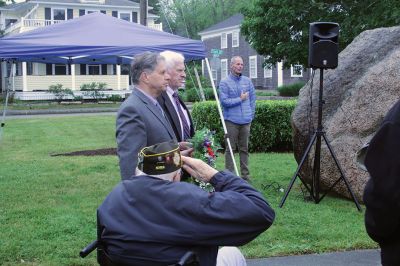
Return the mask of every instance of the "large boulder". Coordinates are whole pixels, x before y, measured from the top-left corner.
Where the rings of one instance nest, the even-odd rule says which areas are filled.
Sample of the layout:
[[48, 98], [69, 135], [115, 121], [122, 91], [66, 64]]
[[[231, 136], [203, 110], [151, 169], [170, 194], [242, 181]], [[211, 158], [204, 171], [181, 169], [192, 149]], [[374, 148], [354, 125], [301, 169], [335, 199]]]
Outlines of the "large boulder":
[[[371, 139], [381, 123], [385, 114], [389, 109], [400, 97], [400, 27], [392, 27], [365, 31], [355, 38], [353, 42], [339, 54], [339, 63], [336, 69], [323, 71], [323, 98], [325, 102], [323, 106], [322, 124], [328, 140], [337, 158], [352, 189], [358, 200], [362, 202], [362, 196], [365, 184], [369, 177], [368, 173], [360, 169], [356, 162], [356, 154], [363, 144]], [[295, 159], [299, 162], [309, 142], [309, 137], [317, 126], [318, 108], [318, 100], [320, 84], [320, 70], [316, 69], [313, 81], [308, 83], [301, 89], [297, 106], [292, 115], [293, 138]], [[326, 189], [341, 177], [324, 141], [322, 141], [321, 156], [321, 188]], [[312, 165], [314, 157], [314, 148], [313, 148], [300, 174], [309, 183], [312, 178]], [[351, 198], [343, 181], [333, 187], [333, 191], [345, 197]]]

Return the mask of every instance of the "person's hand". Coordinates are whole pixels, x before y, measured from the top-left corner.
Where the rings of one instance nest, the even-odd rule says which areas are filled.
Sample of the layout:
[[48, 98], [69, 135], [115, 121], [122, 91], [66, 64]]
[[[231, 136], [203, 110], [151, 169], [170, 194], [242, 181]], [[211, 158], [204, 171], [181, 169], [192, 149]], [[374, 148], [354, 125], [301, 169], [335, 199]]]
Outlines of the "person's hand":
[[189, 142], [185, 142], [183, 141], [184, 142], [179, 142], [180, 154], [183, 156], [187, 156], [192, 157], [192, 154], [194, 150], [193, 148], [193, 144]]
[[208, 165], [204, 162], [198, 159], [190, 158], [191, 157], [182, 156], [183, 166], [182, 166], [184, 170], [188, 172], [191, 176], [201, 181], [208, 182], [209, 182], [212, 177], [218, 172], [217, 170]]
[[243, 90], [240, 97], [243, 102], [244, 100], [248, 99], [249, 95], [249, 92], [243, 92]]

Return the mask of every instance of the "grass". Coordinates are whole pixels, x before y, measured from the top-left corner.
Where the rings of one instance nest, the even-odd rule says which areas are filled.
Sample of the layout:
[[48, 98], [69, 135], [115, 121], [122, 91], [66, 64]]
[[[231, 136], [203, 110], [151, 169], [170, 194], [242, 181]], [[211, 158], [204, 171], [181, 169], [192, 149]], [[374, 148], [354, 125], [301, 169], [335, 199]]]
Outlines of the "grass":
[[277, 96], [278, 94], [278, 92], [276, 91], [264, 91], [256, 90], [256, 96]]
[[[95, 213], [97, 207], [109, 192], [120, 181], [117, 156], [76, 157], [50, 156], [55, 153], [70, 152], [80, 150], [115, 147], [115, 116], [111, 115], [94, 116], [18, 119], [7, 120], [0, 146], [0, 225], [0, 264], [5, 265], [97, 265], [94, 253], [85, 259], [79, 259], [78, 254], [80, 249], [94, 239], [96, 234]], [[368, 237], [365, 231], [363, 221], [363, 213], [358, 212], [353, 202], [328, 196], [318, 204], [304, 201], [298, 183], [293, 188], [283, 208], [277, 208], [283, 193], [278, 189], [286, 187], [296, 167], [292, 153], [269, 153], [267, 154], [251, 154], [250, 167], [254, 186], [261, 190], [276, 211], [276, 221], [272, 227], [253, 241], [241, 248], [245, 255], [250, 258], [331, 251], [371, 248], [378, 247]], [[219, 170], [223, 167], [223, 156], [219, 156], [217, 163]]]
[[[111, 102], [107, 103], [77, 103], [69, 102], [71, 103], [66, 102], [61, 104], [57, 104], [56, 102], [18, 102], [16, 103], [10, 104], [7, 106], [7, 110], [42, 110], [57, 109], [57, 110], [61, 109], [65, 109], [88, 108], [106, 108], [119, 107], [121, 103], [115, 103]], [[4, 103], [0, 104], [0, 112], [2, 112], [4, 108]]]

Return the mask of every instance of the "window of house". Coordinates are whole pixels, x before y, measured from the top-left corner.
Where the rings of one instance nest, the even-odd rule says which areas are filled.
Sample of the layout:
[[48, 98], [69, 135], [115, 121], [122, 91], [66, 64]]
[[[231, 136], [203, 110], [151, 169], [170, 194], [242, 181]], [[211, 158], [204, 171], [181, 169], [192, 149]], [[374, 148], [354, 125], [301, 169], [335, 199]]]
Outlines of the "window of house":
[[131, 22], [131, 13], [119, 13], [119, 18], [123, 20], [125, 20]]
[[227, 34], [225, 33], [221, 33], [221, 49], [227, 48]]
[[239, 47], [239, 31], [233, 31], [232, 36], [232, 47]]
[[87, 71], [88, 75], [101, 75], [101, 69], [100, 65], [87, 65]]
[[303, 75], [303, 66], [298, 64], [296, 65], [291, 65], [291, 77], [302, 77]]
[[228, 64], [227, 59], [221, 59], [221, 79], [225, 79], [223, 78], [227, 77], [228, 73]]
[[86, 14], [89, 14], [99, 12], [98, 10], [86, 10]]
[[[264, 70], [264, 78], [272, 78], [272, 71], [273, 65], [271, 63], [267, 63], [266, 65], [265, 63]], [[264, 59], [266, 60], [269, 58], [267, 57]]]
[[257, 56], [250, 56], [249, 59], [249, 77], [252, 78], [257, 78]]
[[217, 70], [215, 70], [211, 68], [211, 72], [212, 78], [214, 81], [215, 83], [217, 80]]
[[52, 17], [54, 21], [59, 20], [64, 20], [68, 19], [66, 17], [66, 10], [64, 9], [52, 9], [53, 13], [53, 16]]
[[66, 64], [53, 64], [53, 71], [54, 75], [68, 75], [68, 69]]

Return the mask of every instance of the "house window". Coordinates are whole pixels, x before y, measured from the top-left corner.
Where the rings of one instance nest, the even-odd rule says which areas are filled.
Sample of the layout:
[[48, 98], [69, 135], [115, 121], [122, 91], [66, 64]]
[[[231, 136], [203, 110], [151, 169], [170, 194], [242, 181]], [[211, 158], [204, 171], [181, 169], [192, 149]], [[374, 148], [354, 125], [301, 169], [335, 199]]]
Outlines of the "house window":
[[291, 65], [291, 77], [302, 77], [303, 75], [303, 66], [301, 65]]
[[119, 18], [123, 20], [125, 20], [131, 22], [131, 14], [129, 13], [119, 13]]
[[87, 65], [87, 71], [88, 75], [101, 75], [101, 69], [100, 65]]
[[63, 64], [53, 64], [53, 74], [56, 75], [68, 75], [68, 70], [67, 65]]
[[89, 14], [99, 12], [98, 10], [86, 10], [86, 14]]
[[221, 49], [227, 48], [227, 35], [226, 33], [222, 33], [221, 36]]
[[11, 25], [12, 25], [17, 22], [17, 19], [5, 19], [5, 27], [7, 27]]
[[232, 47], [239, 47], [239, 31], [233, 31], [232, 34]]
[[227, 59], [221, 59], [221, 79], [223, 79], [227, 77], [228, 73], [228, 64]]
[[53, 17], [52, 15], [53, 21], [67, 20], [66, 19], [66, 10], [64, 9], [52, 9], [53, 13]]
[[249, 77], [252, 78], [257, 78], [257, 56], [250, 56], [249, 59]]
[[[272, 78], [272, 71], [273, 65], [270, 63], [266, 63], [264, 67], [264, 78]], [[266, 60], [269, 58], [267, 57], [264, 59]]]
[[217, 70], [215, 70], [211, 68], [211, 74], [212, 78], [214, 81], [215, 83], [217, 80]]

